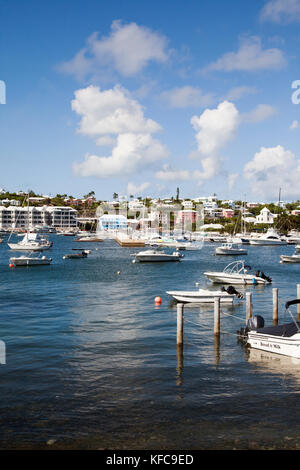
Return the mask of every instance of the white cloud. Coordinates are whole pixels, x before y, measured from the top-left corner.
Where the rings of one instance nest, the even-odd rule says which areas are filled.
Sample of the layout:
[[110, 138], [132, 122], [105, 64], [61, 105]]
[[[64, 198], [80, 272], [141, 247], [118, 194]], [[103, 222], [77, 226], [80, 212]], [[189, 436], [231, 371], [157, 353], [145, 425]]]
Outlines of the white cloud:
[[220, 58], [217, 61], [210, 64], [203, 71], [222, 71], [229, 72], [238, 70], [241, 71], [255, 71], [282, 68], [286, 63], [286, 61], [281, 50], [277, 48], [262, 49], [261, 40], [258, 36], [253, 36], [244, 38], [241, 39], [239, 48], [237, 52], [230, 52], [226, 53]]
[[152, 185], [148, 182], [143, 183], [139, 185], [137, 185], [131, 182], [129, 182], [127, 186], [127, 194], [132, 195], [130, 194], [134, 195], [142, 193]]
[[208, 180], [219, 174], [222, 170], [222, 163], [223, 159], [219, 152], [234, 136], [239, 125], [240, 120], [239, 113], [233, 103], [225, 101], [218, 105], [216, 109], [206, 109], [199, 117], [194, 115], [191, 119], [191, 123], [196, 132], [197, 152], [193, 152], [193, 158], [200, 158], [203, 171], [196, 171], [193, 176], [198, 178], [200, 185], [204, 180]]
[[298, 129], [300, 126], [299, 122], [296, 120], [295, 120], [291, 123], [290, 128], [291, 130]]
[[178, 181], [187, 180], [191, 177], [189, 171], [185, 170], [177, 170], [173, 169], [168, 165], [163, 165], [163, 169], [155, 173], [156, 178], [167, 181]]
[[241, 119], [246, 122], [255, 123], [261, 122], [271, 117], [276, 114], [277, 114], [277, 110], [273, 106], [265, 104], [259, 104], [255, 109], [249, 112], [245, 113], [241, 116]]
[[234, 186], [237, 179], [238, 179], [239, 175], [238, 173], [233, 173], [228, 176], [228, 186], [229, 190], [232, 190]]
[[137, 101], [132, 99], [128, 91], [118, 86], [112, 89], [101, 91], [98, 87], [90, 86], [75, 92], [75, 98], [72, 102], [72, 109], [81, 117], [78, 132], [93, 138], [98, 145], [113, 146], [109, 156], [87, 155], [82, 163], [75, 163], [73, 167], [76, 174], [82, 176], [95, 176], [101, 178], [130, 175], [136, 171], [140, 171], [167, 156], [167, 150], [163, 144], [151, 136], [162, 129], [155, 121], [145, 118], [143, 109]]
[[271, 198], [277, 196], [280, 187], [287, 198], [295, 196], [299, 198], [300, 160], [297, 160], [293, 152], [284, 148], [280, 145], [273, 147], [261, 147], [259, 152], [254, 155], [253, 159], [246, 164], [244, 168], [244, 177], [250, 181], [253, 194]]
[[105, 37], [98, 38], [98, 33], [92, 34], [88, 39], [86, 47], [79, 51], [74, 58], [60, 65], [59, 68], [62, 72], [82, 78], [90, 74], [96, 74], [100, 70], [111, 69], [116, 71], [121, 75], [125, 77], [136, 75], [152, 61], [162, 63], [168, 60], [167, 39], [162, 35], [144, 26], [140, 26], [133, 22], [128, 24], [124, 24], [120, 21], [114, 21], [111, 26], [111, 31], [109, 35]]
[[125, 133], [129, 132], [138, 133], [153, 133], [159, 131], [161, 128], [154, 120], [144, 118], [143, 108], [136, 100], [132, 99], [129, 92], [125, 89], [118, 85], [111, 89], [101, 91], [99, 87], [91, 85], [89, 87], [75, 91], [75, 99], [71, 101], [72, 108], [77, 114], [81, 116], [81, 120], [78, 132], [92, 137], [104, 135]]
[[201, 89], [197, 87], [187, 86], [177, 87], [170, 90], [166, 91], [161, 94], [161, 98], [168, 103], [169, 106], [173, 108], [197, 107], [208, 106], [214, 101], [213, 94], [204, 94]]
[[300, 21], [300, 0], [271, 0], [266, 3], [261, 12], [260, 17], [261, 21], [269, 21], [277, 23], [289, 23], [295, 21]]
[[125, 134], [120, 134], [117, 139], [117, 145], [113, 148], [110, 156], [86, 155], [84, 161], [80, 163], [74, 163], [73, 168], [76, 175], [87, 177], [94, 176], [100, 178], [107, 178], [117, 176], [127, 176], [141, 170], [166, 157], [167, 153], [165, 147], [157, 140], [153, 139], [150, 134], [138, 134], [129, 133]]

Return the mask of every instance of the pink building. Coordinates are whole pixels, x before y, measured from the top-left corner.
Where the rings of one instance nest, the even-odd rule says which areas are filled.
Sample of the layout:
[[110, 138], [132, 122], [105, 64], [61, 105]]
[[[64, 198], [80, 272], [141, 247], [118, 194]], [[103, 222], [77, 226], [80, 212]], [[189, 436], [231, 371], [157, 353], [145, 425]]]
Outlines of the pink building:
[[232, 218], [234, 215], [234, 210], [232, 209], [223, 209], [222, 214], [223, 217], [226, 218]]

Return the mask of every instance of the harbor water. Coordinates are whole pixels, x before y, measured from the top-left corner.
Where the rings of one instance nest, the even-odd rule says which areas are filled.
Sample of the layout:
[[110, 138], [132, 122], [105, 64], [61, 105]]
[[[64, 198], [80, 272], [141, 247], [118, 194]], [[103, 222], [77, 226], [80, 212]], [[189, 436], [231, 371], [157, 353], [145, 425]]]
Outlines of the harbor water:
[[[9, 250], [5, 241], [0, 246], [0, 339], [6, 344], [6, 364], [0, 365], [0, 445], [1, 449], [170, 449], [300, 449], [299, 422], [300, 362], [294, 359], [247, 349], [237, 341], [236, 331], [245, 325], [245, 300], [235, 299], [233, 306], [222, 307], [220, 345], [216, 344], [213, 332], [213, 305], [185, 306], [183, 357], [176, 349], [176, 306], [165, 292], [169, 290], [194, 290], [196, 286], [214, 288], [202, 275], [206, 270], [221, 270], [238, 257], [214, 255], [216, 244], [207, 242], [200, 251], [187, 251], [179, 263], [133, 263], [130, 254], [142, 249], [121, 247], [111, 239], [100, 243], [75, 243], [73, 237], [50, 235], [54, 247], [46, 252], [53, 260], [50, 266], [9, 268], [9, 257], [16, 254]], [[266, 324], [272, 324], [272, 286], [279, 289], [280, 323], [284, 321], [284, 303], [296, 297], [296, 287], [300, 280], [300, 264], [280, 264], [280, 254], [293, 254], [294, 246], [247, 246], [248, 255], [243, 257], [246, 263], [272, 277], [273, 284], [265, 286], [236, 287], [241, 293], [252, 292], [254, 314], [263, 315]], [[78, 247], [92, 250], [86, 259], [63, 259], [63, 255]], [[163, 298], [160, 307], [153, 304], [156, 296]]]

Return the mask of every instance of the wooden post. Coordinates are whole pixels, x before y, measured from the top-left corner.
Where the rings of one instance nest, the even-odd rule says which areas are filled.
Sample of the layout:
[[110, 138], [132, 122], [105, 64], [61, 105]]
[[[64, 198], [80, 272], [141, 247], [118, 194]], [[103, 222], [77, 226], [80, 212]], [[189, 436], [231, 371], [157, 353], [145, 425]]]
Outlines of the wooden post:
[[220, 297], [215, 297], [214, 300], [214, 334], [215, 336], [219, 336], [220, 334]]
[[184, 307], [182, 303], [178, 303], [177, 306], [177, 345], [183, 345], [183, 307]]
[[[300, 321], [300, 304], [297, 304], [297, 321]], [[300, 299], [300, 284], [297, 284], [297, 299]]]
[[278, 324], [278, 288], [273, 288], [273, 324], [276, 325]]
[[250, 292], [251, 293], [246, 293], [246, 324], [248, 320], [248, 319], [252, 317], [252, 293]]

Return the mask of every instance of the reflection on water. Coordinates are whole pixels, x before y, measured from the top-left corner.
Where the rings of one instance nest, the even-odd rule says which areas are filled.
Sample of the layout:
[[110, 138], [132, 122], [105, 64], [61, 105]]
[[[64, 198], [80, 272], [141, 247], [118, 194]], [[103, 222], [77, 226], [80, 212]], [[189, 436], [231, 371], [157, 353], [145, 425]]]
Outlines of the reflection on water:
[[[133, 250], [123, 248], [108, 240], [98, 245], [84, 246], [92, 251], [88, 258], [79, 260], [63, 260], [62, 256], [70, 251], [74, 242], [68, 237], [52, 237], [54, 244], [51, 254], [54, 263], [48, 267], [8, 270], [9, 253], [4, 242], [0, 247], [0, 292], [1, 298], [0, 321], [0, 339], [6, 342], [8, 363], [0, 368], [0, 439], [2, 448], [21, 447], [46, 447], [49, 440], [58, 448], [172, 449], [247, 448], [297, 448], [299, 429], [297, 418], [298, 402], [298, 364], [280, 366], [275, 360], [256, 359], [237, 342], [236, 331], [245, 324], [245, 301], [235, 301], [234, 306], [222, 306], [221, 337], [215, 339], [213, 332], [213, 305], [190, 305], [185, 308], [184, 337], [183, 349], [176, 347], [176, 306], [165, 291], [172, 290], [196, 289], [195, 282], [201, 287], [215, 289], [201, 274], [207, 270], [223, 269], [227, 263], [213, 256], [215, 245], [206, 244], [202, 250], [186, 252], [182, 263], [132, 264], [130, 254]], [[292, 247], [253, 247], [249, 246], [247, 261], [253, 268], [262, 270], [273, 278], [273, 286], [278, 287], [281, 306], [296, 295], [299, 266], [279, 265], [280, 254], [294, 251]], [[263, 315], [267, 325], [272, 323], [272, 286], [248, 286], [239, 290], [253, 293], [253, 313]], [[158, 294], [162, 299], [162, 304], [156, 307], [154, 300]], [[277, 409], [285, 409], [279, 420]]]

